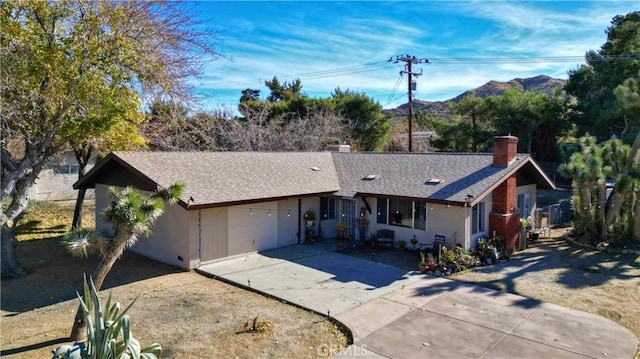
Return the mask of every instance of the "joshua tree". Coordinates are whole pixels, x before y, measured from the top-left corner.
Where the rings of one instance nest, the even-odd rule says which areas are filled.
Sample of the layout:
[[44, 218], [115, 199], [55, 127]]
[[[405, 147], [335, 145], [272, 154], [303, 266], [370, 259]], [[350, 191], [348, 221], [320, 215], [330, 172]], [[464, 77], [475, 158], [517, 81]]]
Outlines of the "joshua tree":
[[[148, 235], [152, 224], [163, 213], [165, 204], [172, 204], [177, 202], [185, 186], [179, 182], [164, 189], [160, 189], [149, 195], [145, 194], [133, 187], [127, 187], [123, 189], [109, 188], [110, 203], [101, 214], [113, 225], [113, 233], [105, 234], [86, 229], [73, 230], [62, 239], [71, 255], [86, 257], [91, 254], [98, 254], [102, 259], [92, 275], [96, 289], [100, 290], [106, 276], [109, 272], [117, 259], [121, 256], [126, 248], [135, 244], [139, 235]], [[82, 307], [79, 307], [71, 334], [71, 340], [79, 340], [86, 332], [86, 322], [83, 314]]]

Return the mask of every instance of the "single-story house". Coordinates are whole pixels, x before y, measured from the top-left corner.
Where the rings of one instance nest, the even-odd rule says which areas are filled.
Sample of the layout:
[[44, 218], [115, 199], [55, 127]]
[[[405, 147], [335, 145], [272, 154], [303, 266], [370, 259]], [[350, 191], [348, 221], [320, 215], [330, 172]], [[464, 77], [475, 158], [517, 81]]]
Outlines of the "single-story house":
[[[110, 226], [98, 215], [108, 203], [107, 190], [109, 186], [134, 186], [143, 190], [152, 191], [179, 181], [185, 183], [185, 190], [178, 204], [168, 207], [152, 228], [153, 233], [148, 237], [141, 238], [131, 250], [166, 263], [189, 269], [220, 259], [279, 247], [304, 243], [308, 234], [316, 232], [321, 228], [325, 238], [337, 237], [337, 222], [346, 223], [346, 236], [358, 240], [367, 239], [370, 234], [382, 229], [392, 229], [396, 240], [402, 239], [409, 243], [413, 237], [421, 243], [432, 243], [436, 235], [444, 236], [447, 246], [459, 244], [466, 248], [474, 248], [479, 237], [487, 237], [494, 233], [504, 236], [509, 250], [515, 251], [521, 229], [520, 218], [528, 216], [536, 209], [536, 188], [554, 188], [554, 184], [529, 155], [516, 153], [518, 138], [510, 136], [495, 137], [493, 153], [427, 153], [309, 152], [266, 153], [258, 152], [115, 152], [108, 155], [80, 180], [74, 184], [74, 188], [96, 188], [96, 228], [109, 230]], [[317, 216], [309, 233], [304, 216], [307, 211], [313, 211]]]

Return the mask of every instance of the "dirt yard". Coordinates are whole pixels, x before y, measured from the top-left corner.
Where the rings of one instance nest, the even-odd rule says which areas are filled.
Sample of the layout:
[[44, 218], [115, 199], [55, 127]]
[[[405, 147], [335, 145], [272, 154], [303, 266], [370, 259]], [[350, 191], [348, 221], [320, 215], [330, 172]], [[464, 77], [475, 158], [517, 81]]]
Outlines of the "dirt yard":
[[[541, 239], [526, 250], [518, 253], [511, 258], [509, 262], [501, 261], [497, 265], [475, 268], [471, 270], [453, 275], [452, 279], [466, 282], [475, 283], [492, 288], [604, 316], [626, 327], [640, 338], [640, 257], [634, 255], [605, 253], [571, 244], [562, 237], [568, 229], [554, 229], [551, 234], [552, 239]], [[640, 351], [635, 356], [640, 359]]]
[[[324, 317], [194, 273], [179, 270], [132, 253], [125, 253], [107, 277], [103, 289], [102, 297], [106, 299], [107, 292], [111, 292], [114, 300], [126, 305], [138, 298], [130, 312], [134, 335], [145, 346], [157, 341], [164, 349], [163, 358], [307, 358], [330, 357], [330, 348], [345, 347], [348, 339], [342, 331]], [[50, 358], [52, 349], [67, 341], [78, 303], [74, 293], [81, 288], [82, 273], [91, 273], [97, 264], [97, 259], [76, 259], [69, 256], [54, 238], [23, 241], [18, 248], [19, 258], [28, 269], [28, 274], [23, 278], [1, 281], [0, 356], [10, 358]], [[263, 332], [235, 334], [250, 320], [256, 316], [268, 325]], [[39, 235], [50, 229], [31, 223], [31, 230]], [[55, 225], [55, 237], [62, 231], [60, 225]]]

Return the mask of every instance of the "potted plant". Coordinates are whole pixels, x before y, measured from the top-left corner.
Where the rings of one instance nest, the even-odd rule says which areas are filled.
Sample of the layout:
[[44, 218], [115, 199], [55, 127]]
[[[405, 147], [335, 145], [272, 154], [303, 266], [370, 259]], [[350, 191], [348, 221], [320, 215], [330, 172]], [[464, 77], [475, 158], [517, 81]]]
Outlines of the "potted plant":
[[347, 225], [345, 221], [338, 221], [336, 225], [337, 230], [337, 234], [339, 238], [344, 238], [345, 233]]
[[483, 238], [478, 240], [478, 255], [482, 263], [489, 265], [493, 264], [494, 259], [494, 255], [493, 251], [494, 247], [487, 239]]
[[315, 212], [314, 212], [311, 210], [307, 210], [304, 215], [305, 220], [308, 227], [312, 227], [314, 225], [315, 221]]
[[420, 252], [420, 261], [418, 265], [419, 272], [422, 273], [426, 273], [427, 269], [427, 264], [426, 257], [424, 252]]
[[430, 252], [426, 254], [426, 263], [429, 270], [429, 271], [434, 272], [438, 267], [438, 266], [432, 253]]
[[418, 241], [415, 235], [414, 235], [410, 241], [412, 245], [412, 249], [415, 251], [416, 250], [416, 246], [418, 242]]
[[406, 241], [402, 240], [398, 240], [397, 243], [396, 243], [398, 247], [402, 250], [404, 250], [406, 246]]

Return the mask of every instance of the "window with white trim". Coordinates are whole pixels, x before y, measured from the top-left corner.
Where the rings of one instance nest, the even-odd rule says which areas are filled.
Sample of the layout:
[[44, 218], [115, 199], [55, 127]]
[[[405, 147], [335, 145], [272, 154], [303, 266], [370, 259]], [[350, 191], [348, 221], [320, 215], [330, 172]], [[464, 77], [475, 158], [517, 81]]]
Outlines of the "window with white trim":
[[418, 229], [426, 230], [426, 203], [415, 201], [402, 199], [388, 198], [378, 198], [377, 201], [378, 210], [377, 217], [377, 223]]
[[480, 233], [485, 231], [485, 206], [484, 202], [480, 202], [472, 207], [472, 234]]
[[531, 214], [531, 192], [528, 192], [524, 193], [518, 194], [517, 207], [519, 210], [521, 218], [528, 218]]
[[320, 200], [320, 210], [321, 220], [332, 219], [336, 218], [336, 209], [335, 200], [334, 198], [326, 197], [321, 197]]

